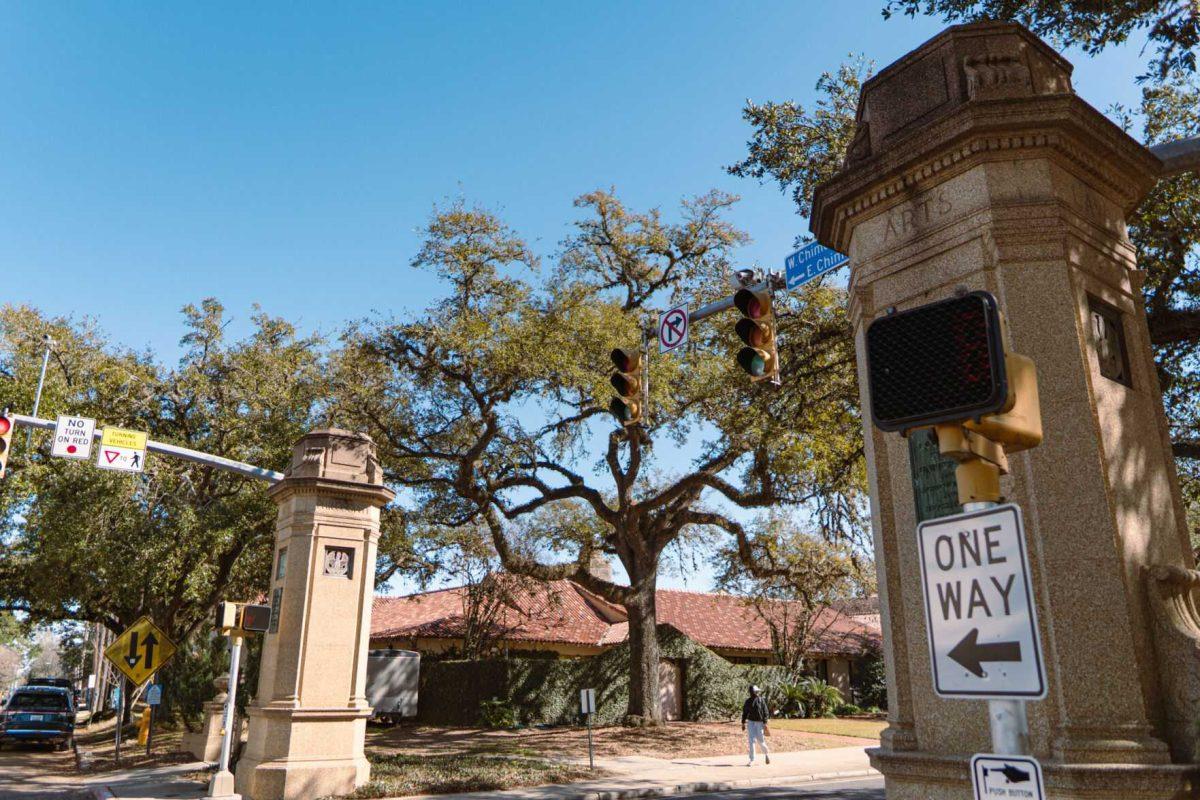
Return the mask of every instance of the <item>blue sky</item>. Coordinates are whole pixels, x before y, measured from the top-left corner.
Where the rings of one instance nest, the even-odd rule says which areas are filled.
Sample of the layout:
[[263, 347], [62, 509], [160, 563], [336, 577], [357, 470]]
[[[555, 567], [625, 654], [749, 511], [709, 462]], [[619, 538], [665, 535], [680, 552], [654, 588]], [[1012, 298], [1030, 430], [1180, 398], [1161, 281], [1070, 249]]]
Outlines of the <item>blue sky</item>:
[[[6, 4], [0, 12], [0, 186], [0, 272], [7, 290], [0, 302], [30, 303], [52, 314], [92, 315], [116, 342], [177, 357], [181, 305], [216, 295], [237, 318], [232, 332], [244, 331], [251, 303], [329, 334], [348, 319], [424, 306], [438, 287], [407, 266], [418, 245], [416, 231], [435, 204], [460, 195], [498, 210], [545, 255], [552, 255], [575, 216], [574, 196], [610, 185], [632, 206], [673, 208], [680, 197], [718, 187], [744, 196], [732, 218], [754, 238], [741, 254], [745, 261], [777, 269], [806, 225], [776, 188], [726, 176], [723, 167], [741, 158], [749, 132], [739, 115], [746, 98], [811, 100], [819, 72], [860, 51], [884, 66], [942, 29], [933, 19], [881, 19], [882, 0], [777, 3], [693, 2], [601, 3], [115, 4]], [[1099, 108], [1115, 101], [1136, 103], [1137, 45], [1091, 59], [1074, 51], [1076, 91]]]

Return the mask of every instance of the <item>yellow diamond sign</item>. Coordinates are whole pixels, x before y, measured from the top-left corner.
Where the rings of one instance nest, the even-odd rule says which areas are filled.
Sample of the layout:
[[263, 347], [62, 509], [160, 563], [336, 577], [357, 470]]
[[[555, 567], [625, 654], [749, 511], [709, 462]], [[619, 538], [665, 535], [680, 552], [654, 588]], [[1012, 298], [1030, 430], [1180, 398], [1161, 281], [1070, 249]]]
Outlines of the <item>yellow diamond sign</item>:
[[105, 657], [130, 679], [136, 687], [144, 683], [173, 656], [177, 648], [164, 632], [155, 625], [149, 616], [144, 616], [123, 632], [105, 651]]

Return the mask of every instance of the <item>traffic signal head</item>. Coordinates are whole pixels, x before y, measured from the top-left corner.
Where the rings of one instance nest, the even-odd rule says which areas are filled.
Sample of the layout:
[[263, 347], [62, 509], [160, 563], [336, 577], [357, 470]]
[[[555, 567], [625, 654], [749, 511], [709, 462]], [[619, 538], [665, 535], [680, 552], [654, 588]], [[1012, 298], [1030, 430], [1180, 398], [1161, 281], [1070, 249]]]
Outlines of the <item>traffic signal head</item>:
[[215, 626], [219, 631], [227, 631], [236, 628], [238, 623], [237, 618], [237, 603], [221, 601], [216, 605]]
[[266, 605], [247, 605], [241, 607], [240, 627], [243, 631], [260, 633], [268, 631], [271, 612], [271, 607]]
[[873, 421], [884, 431], [900, 431], [952, 421], [964, 421], [1010, 410], [1016, 398], [1010, 397], [999, 313], [995, 298], [990, 293], [978, 291], [876, 319], [866, 331], [868, 385]]
[[775, 338], [775, 321], [770, 290], [763, 288], [741, 288], [734, 296], [734, 305], [743, 316], [735, 325], [735, 331], [744, 345], [737, 354], [737, 362], [744, 371], [751, 375], [753, 381], [778, 378], [778, 356]]
[[622, 425], [627, 426], [638, 424], [642, 419], [642, 388], [640, 375], [642, 364], [642, 354], [635, 350], [616, 348], [609, 354], [616, 371], [610, 376], [610, 383], [618, 395], [610, 403], [609, 409]]
[[11, 451], [11, 442], [15, 426], [12, 418], [7, 409], [0, 415], [0, 478], [3, 478], [6, 471], [7, 461]]

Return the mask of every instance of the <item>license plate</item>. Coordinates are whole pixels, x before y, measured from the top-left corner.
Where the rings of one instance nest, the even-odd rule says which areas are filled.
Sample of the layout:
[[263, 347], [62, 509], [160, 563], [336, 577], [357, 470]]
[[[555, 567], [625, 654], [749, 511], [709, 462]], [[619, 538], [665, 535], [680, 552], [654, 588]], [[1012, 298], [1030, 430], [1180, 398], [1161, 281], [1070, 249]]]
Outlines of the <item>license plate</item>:
[[30, 721], [37, 722], [44, 721], [46, 715], [34, 714], [30, 716]]

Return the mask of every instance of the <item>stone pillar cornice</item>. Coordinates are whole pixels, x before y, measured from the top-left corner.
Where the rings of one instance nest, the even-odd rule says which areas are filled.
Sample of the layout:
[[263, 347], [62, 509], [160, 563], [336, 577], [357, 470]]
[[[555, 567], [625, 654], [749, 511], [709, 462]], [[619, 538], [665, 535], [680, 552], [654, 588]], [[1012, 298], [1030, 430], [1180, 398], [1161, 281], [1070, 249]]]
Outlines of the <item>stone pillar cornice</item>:
[[1162, 164], [1156, 156], [1083, 100], [1072, 94], [968, 102], [938, 122], [909, 134], [887, 150], [846, 167], [816, 190], [809, 228], [820, 242], [841, 252], [849, 252], [849, 236], [859, 219], [883, 212], [958, 173], [990, 160], [1011, 160], [1014, 150], [1038, 150], [1083, 172], [1128, 214], [1154, 185]]
[[342, 480], [319, 477], [294, 477], [290, 475], [268, 490], [268, 496], [280, 503], [295, 495], [328, 495], [335, 494], [340, 498], [348, 498], [360, 499], [374, 507], [382, 507], [394, 500], [395, 492], [386, 486], [376, 485], [366, 485], [347, 480]]

